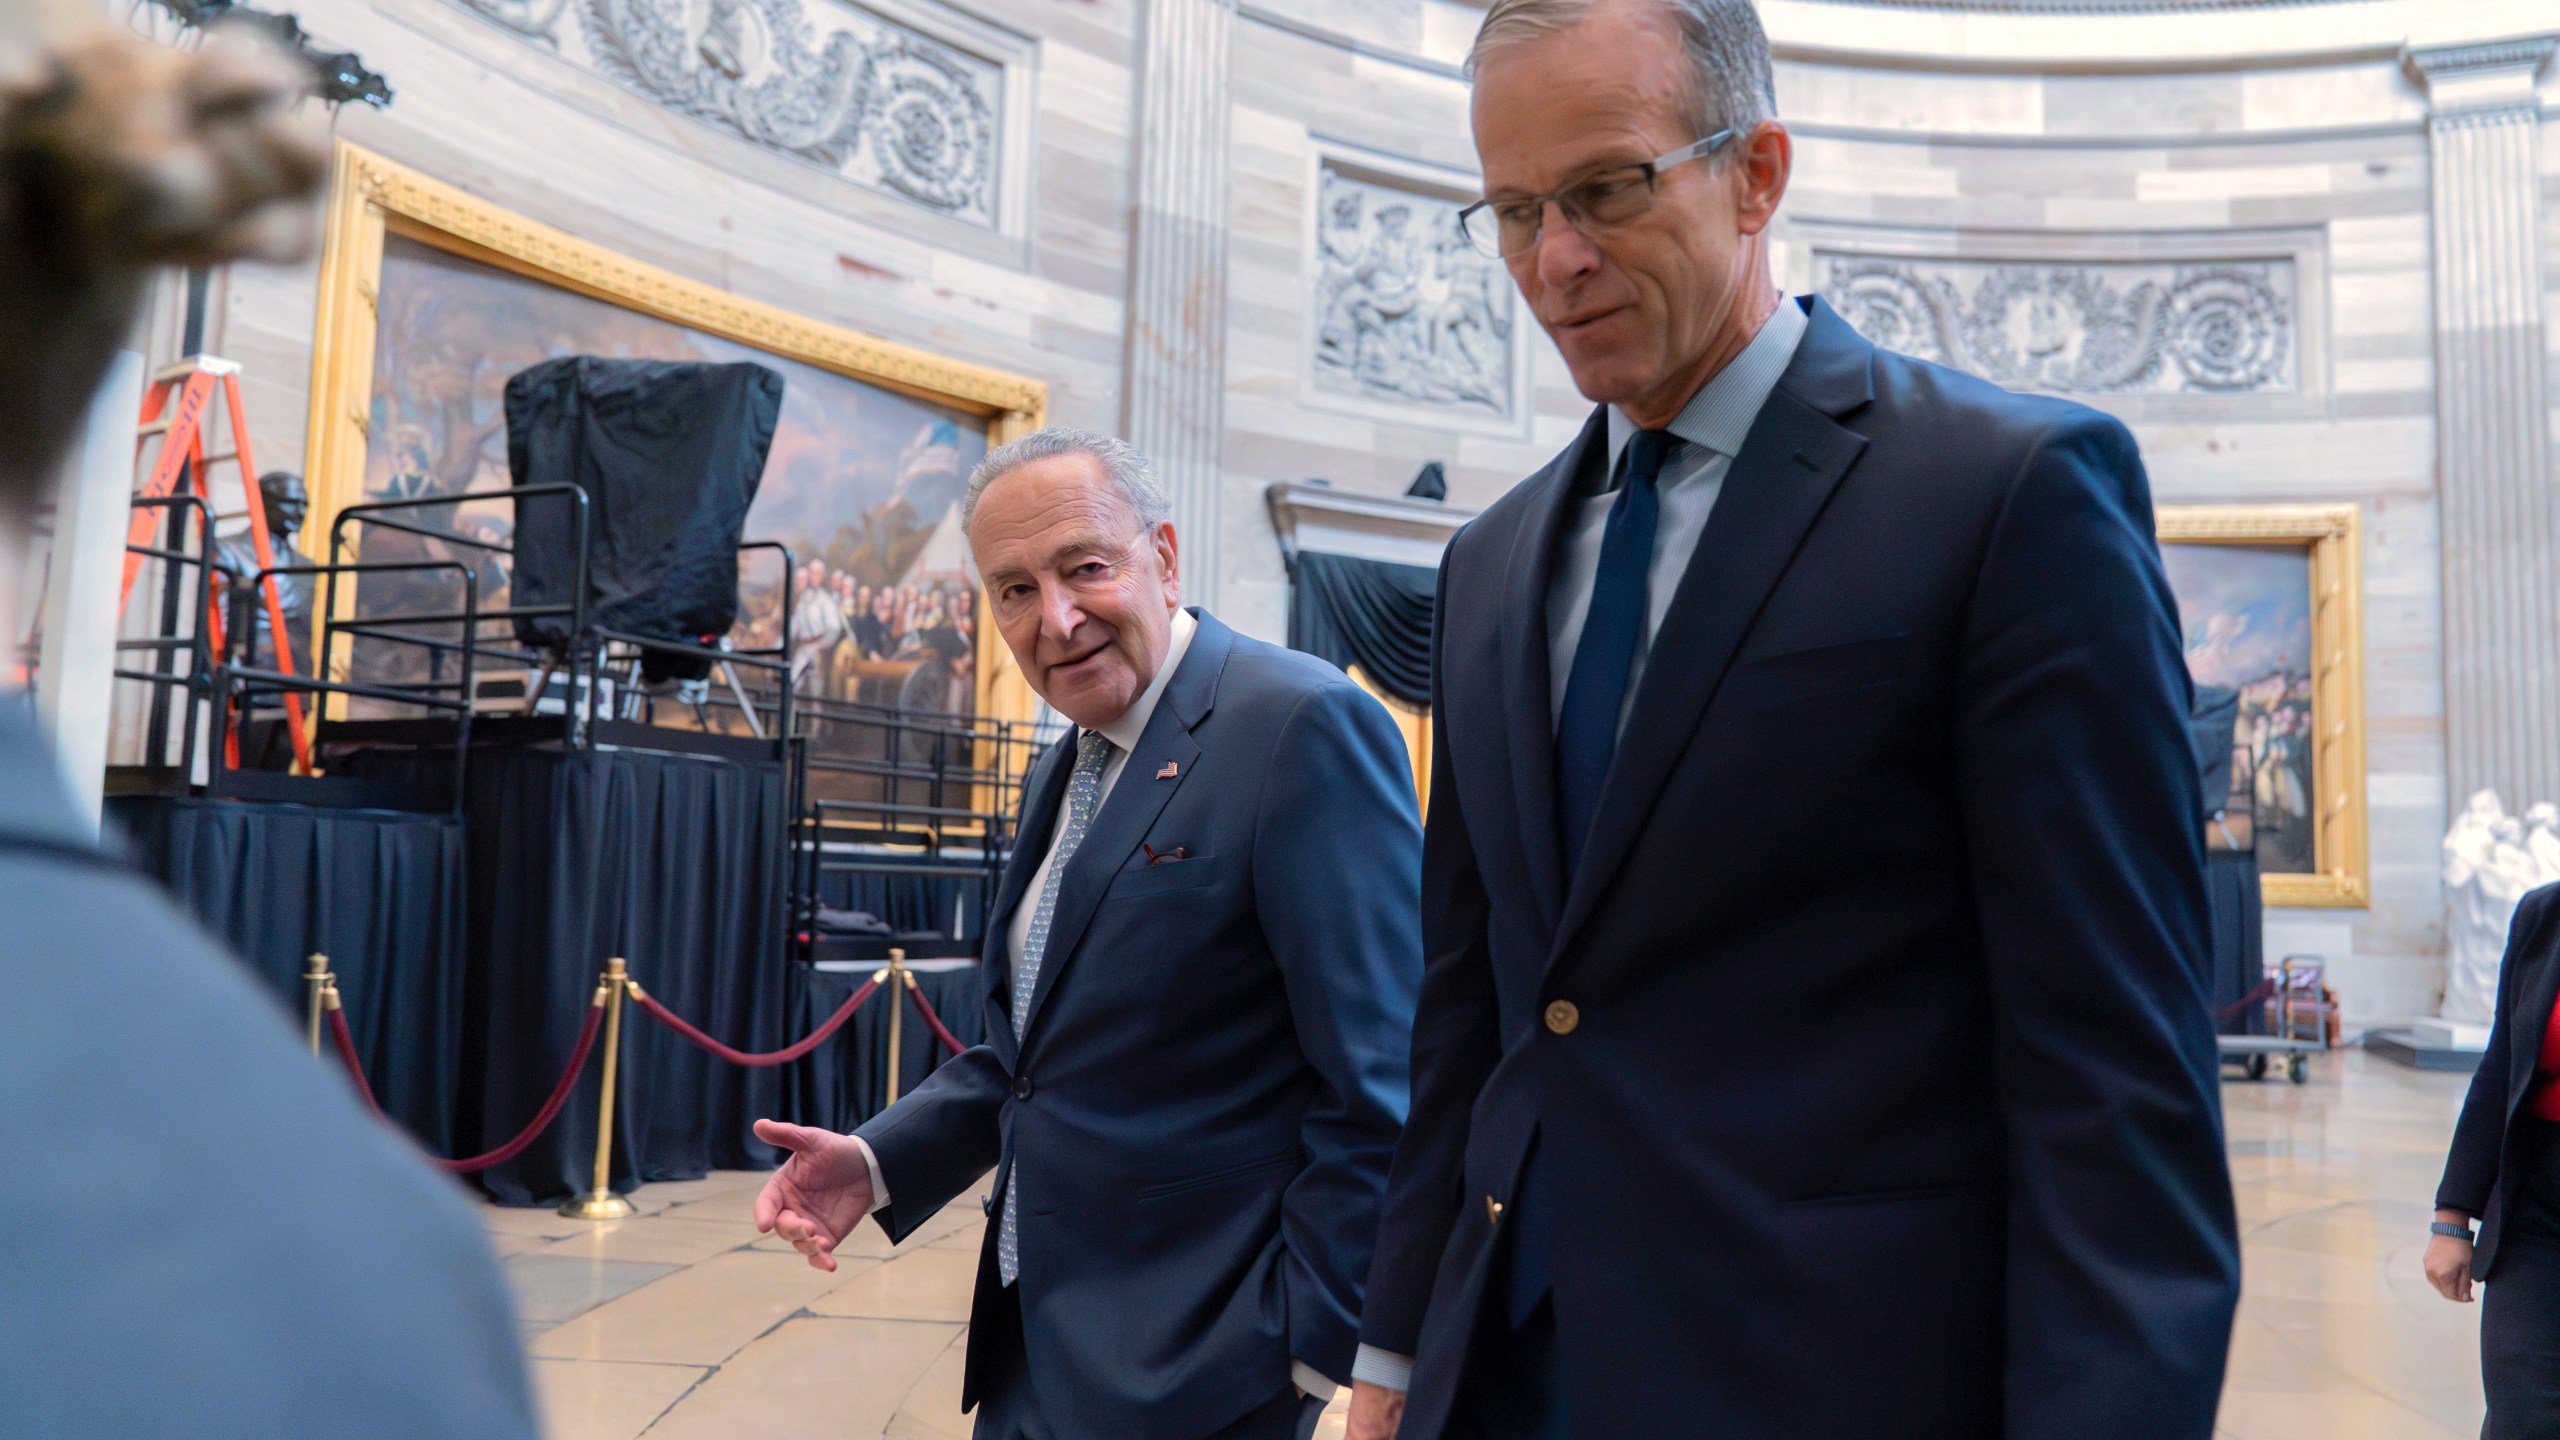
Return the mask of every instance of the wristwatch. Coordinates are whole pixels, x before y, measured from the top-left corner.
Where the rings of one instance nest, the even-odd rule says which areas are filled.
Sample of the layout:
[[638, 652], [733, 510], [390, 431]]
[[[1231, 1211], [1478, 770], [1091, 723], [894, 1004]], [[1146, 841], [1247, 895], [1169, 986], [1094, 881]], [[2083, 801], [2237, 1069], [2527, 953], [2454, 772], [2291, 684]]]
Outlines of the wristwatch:
[[2430, 1223], [2430, 1232], [2435, 1235], [2469, 1241], [2473, 1239], [2473, 1232], [2468, 1223], [2435, 1221]]

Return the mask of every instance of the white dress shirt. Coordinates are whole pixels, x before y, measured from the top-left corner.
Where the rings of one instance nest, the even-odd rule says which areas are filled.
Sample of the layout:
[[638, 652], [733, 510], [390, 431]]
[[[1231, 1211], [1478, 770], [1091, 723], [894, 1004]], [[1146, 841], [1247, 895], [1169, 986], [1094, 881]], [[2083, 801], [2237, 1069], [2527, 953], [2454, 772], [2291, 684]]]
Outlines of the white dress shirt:
[[[1166, 687], [1184, 659], [1197, 630], [1197, 621], [1186, 608], [1175, 611], [1169, 648], [1149, 686], [1119, 718], [1099, 728], [1112, 747], [1104, 765], [1095, 802], [1097, 814], [1107, 800], [1137, 744], [1142, 739]], [[1009, 967], [1018, 965], [1038, 903], [1056, 859], [1058, 840], [1069, 820], [1065, 805], [1061, 805], [1040, 865], [1031, 874], [1007, 926], [1004, 958]], [[1329, 1400], [1337, 1391], [1335, 1383], [1302, 1362], [1293, 1361], [1293, 1382], [1306, 1393]], [[855, 1141], [869, 1169], [875, 1210], [890, 1203], [886, 1181], [874, 1151], [857, 1136]], [[1013, 1004], [1027, 1004], [1028, 996], [1014, 996]], [[1051, 957], [1043, 957], [1045, 969]]]
[[[1792, 360], [1810, 321], [1797, 305], [1784, 299], [1752, 341], [1699, 391], [1666, 428], [1683, 443], [1665, 461], [1657, 479], [1659, 518], [1648, 575], [1645, 623], [1628, 678], [1621, 727], [1638, 691], [1651, 642], [1668, 610], [1720, 495], [1731, 465], [1772, 390]], [[1574, 657], [1587, 619], [1609, 513], [1619, 487], [1626, 448], [1638, 427], [1614, 407], [1608, 413], [1608, 488], [1579, 498], [1551, 576], [1547, 607], [1552, 716], [1560, 721]]]
[[[1762, 407], [1792, 361], [1810, 321], [1804, 310], [1784, 298], [1750, 343], [1702, 387], [1667, 428], [1683, 443], [1667, 457], [1656, 480], [1661, 504], [1648, 574], [1645, 623], [1630, 670], [1619, 722], [1622, 730], [1638, 690], [1648, 653], [1716, 505], [1731, 467]], [[1547, 594], [1552, 718], [1560, 720], [1573, 661], [1588, 614], [1610, 509], [1615, 500], [1627, 445], [1640, 428], [1614, 407], [1607, 413], [1609, 488], [1568, 501], [1568, 519]], [[1356, 1354], [1353, 1379], [1397, 1390], [1409, 1389], [1412, 1359], [1363, 1344]]]

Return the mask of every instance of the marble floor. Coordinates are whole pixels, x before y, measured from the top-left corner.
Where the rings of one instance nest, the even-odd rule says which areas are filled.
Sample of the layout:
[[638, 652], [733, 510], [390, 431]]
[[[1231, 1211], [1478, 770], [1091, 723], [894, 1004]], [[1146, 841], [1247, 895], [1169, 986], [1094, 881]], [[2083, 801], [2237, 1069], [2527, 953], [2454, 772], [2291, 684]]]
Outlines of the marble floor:
[[[526, 1342], [552, 1440], [961, 1440], [970, 1430], [958, 1406], [967, 1299], [982, 1233], [979, 1205], [964, 1200], [894, 1250], [867, 1225], [833, 1276], [811, 1270], [781, 1242], [755, 1235], [750, 1212], [760, 1175], [724, 1172], [701, 1181], [647, 1186], [635, 1196], [640, 1215], [602, 1226], [538, 1211], [489, 1208], [486, 1220], [518, 1296]], [[2219, 1432], [2227, 1440], [2451, 1440], [2477, 1435], [2482, 1409], [2476, 1358], [2476, 1309], [2441, 1301], [2418, 1272], [2434, 1182], [2465, 1077], [2410, 1071], [2355, 1051], [2318, 1059], [2309, 1085], [2234, 1080], [2225, 1087], [2232, 1164], [2244, 1234], [2245, 1287]], [[1319, 1435], [1340, 1436], [1339, 1404]]]

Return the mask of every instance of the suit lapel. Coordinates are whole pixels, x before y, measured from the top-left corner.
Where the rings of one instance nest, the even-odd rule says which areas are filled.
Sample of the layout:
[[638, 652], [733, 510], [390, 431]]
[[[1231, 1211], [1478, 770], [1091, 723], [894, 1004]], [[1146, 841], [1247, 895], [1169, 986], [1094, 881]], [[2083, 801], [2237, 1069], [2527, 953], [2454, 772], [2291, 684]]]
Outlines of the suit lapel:
[[2555, 1005], [2560, 1003], [2560, 964], [2547, 954], [2538, 936], [2526, 936], [2524, 945], [2510, 944], [2511, 954], [2535, 957], [2541, 961], [2528, 975], [2519, 977], [2509, 1018], [2509, 1057], [2508, 1113], [2511, 1117], [2536, 1078], [2541, 1048]]
[[1013, 852], [1001, 878], [984, 943], [984, 961], [989, 966], [990, 991], [1009, 1007], [1012, 963], [1008, 936], [1016, 909], [1024, 902], [1030, 878], [1046, 855], [1072, 769], [1075, 730], [1071, 727], [1066, 738], [1051, 745], [1038, 759], [1025, 783], [1023, 812], [1015, 836]]
[[1563, 907], [1566, 879], [1556, 805], [1555, 748], [1547, 598], [1561, 530], [1576, 511], [1577, 482], [1587, 463], [1606, 463], [1606, 407], [1596, 410], [1574, 442], [1532, 485], [1545, 487], [1532, 496], [1528, 516], [1515, 535], [1501, 620], [1506, 685], [1503, 697], [1517, 822], [1535, 900], [1551, 934]]
[[1623, 862], [1689, 743], [1743, 640], [1841, 480], [1868, 442], [1833, 419], [1872, 398], [1871, 346], [1817, 301], [1796, 357], [1756, 418], [1652, 645], [1615, 760], [1606, 779], [1580, 869], [1572, 878], [1550, 954], [1561, 953]]
[[[1233, 633], [1205, 612], [1195, 611], [1199, 626], [1180, 665], [1066, 871], [1062, 881], [1024, 1031], [1026, 1037], [1069, 966], [1111, 880], [1138, 849], [1163, 809], [1194, 773], [1200, 749], [1190, 732], [1208, 713], [1233, 642]], [[1170, 764], [1176, 772], [1167, 778], [1157, 778]]]

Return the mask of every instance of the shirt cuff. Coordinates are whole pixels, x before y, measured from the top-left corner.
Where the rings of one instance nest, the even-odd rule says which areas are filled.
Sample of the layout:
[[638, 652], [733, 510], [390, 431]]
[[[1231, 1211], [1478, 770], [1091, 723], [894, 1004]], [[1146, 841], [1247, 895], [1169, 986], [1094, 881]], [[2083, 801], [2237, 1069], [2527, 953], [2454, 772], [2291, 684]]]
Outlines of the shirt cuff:
[[1352, 1373], [1353, 1380], [1400, 1392], [1409, 1390], [1413, 1365], [1412, 1358], [1364, 1344], [1358, 1347]]
[[1292, 1378], [1295, 1386], [1306, 1394], [1327, 1403], [1331, 1401], [1339, 1391], [1339, 1386], [1333, 1381], [1302, 1361], [1292, 1361]]
[[875, 1212], [890, 1205], [890, 1197], [880, 1165], [872, 1148], [859, 1135], [849, 1136], [859, 1150], [867, 1166], [871, 1188], [871, 1199], [870, 1210]]

